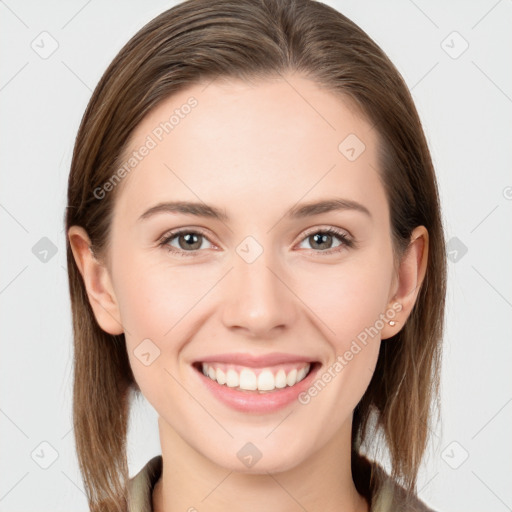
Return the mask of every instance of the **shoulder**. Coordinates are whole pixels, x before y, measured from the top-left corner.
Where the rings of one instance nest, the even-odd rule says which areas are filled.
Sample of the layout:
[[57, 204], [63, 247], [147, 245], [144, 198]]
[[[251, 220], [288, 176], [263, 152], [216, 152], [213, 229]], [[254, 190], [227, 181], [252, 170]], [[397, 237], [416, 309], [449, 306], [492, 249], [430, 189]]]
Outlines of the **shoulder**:
[[398, 484], [378, 463], [369, 460], [365, 457], [361, 455], [355, 455], [353, 462], [353, 474], [355, 482], [359, 492], [364, 495], [370, 504], [370, 512], [436, 512], [430, 508], [414, 494], [407, 492], [405, 488]]
[[162, 472], [162, 455], [157, 455], [147, 462], [145, 466], [133, 477], [128, 481], [127, 488], [128, 512], [152, 512], [152, 495], [154, 486], [160, 477]]

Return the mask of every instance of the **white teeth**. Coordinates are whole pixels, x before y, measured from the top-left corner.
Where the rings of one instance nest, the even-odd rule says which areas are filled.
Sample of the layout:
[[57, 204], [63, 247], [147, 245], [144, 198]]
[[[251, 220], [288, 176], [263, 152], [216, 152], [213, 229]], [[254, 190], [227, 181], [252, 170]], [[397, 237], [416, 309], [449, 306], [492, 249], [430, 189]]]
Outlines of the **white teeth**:
[[283, 388], [287, 386], [286, 374], [282, 368], [281, 370], [279, 370], [275, 377], [275, 387], [278, 388]]
[[297, 382], [297, 371], [298, 370], [294, 369], [289, 373], [288, 374], [286, 379], [288, 387], [289, 386], [293, 386], [292, 385]]
[[273, 375], [270, 370], [264, 370], [258, 375], [257, 386], [258, 390], [266, 390], [266, 391], [275, 389], [275, 380]]
[[283, 388], [287, 386], [292, 386], [304, 379], [310, 368], [310, 363], [298, 370], [295, 368], [286, 373], [281, 367], [275, 375], [270, 368], [264, 368], [257, 377], [255, 372], [249, 368], [244, 368], [239, 372], [230, 367], [226, 372], [221, 369], [217, 369], [203, 362], [202, 367], [202, 372], [206, 376], [222, 385], [227, 385], [228, 387], [251, 391], [270, 391]]
[[[226, 383], [228, 387], [238, 387], [239, 385], [239, 374], [235, 371], [233, 369], [229, 369], [227, 372], [226, 377]], [[217, 380], [214, 377], [213, 380]]]
[[257, 379], [255, 374], [252, 370], [244, 369], [240, 373], [240, 381], [239, 385], [240, 389], [251, 390], [255, 390], [258, 388], [257, 383]]
[[216, 372], [216, 379], [218, 383], [222, 385], [226, 383], [226, 376], [224, 372], [220, 369], [217, 369]]

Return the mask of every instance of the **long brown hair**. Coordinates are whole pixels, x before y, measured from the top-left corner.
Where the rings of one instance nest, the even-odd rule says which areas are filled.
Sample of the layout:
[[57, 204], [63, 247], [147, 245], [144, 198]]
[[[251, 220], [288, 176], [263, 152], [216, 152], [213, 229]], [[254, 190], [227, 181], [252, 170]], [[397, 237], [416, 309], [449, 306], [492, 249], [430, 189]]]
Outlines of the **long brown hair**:
[[[424, 133], [409, 91], [397, 69], [363, 30], [333, 8], [312, 0], [190, 0], [169, 9], [148, 23], [123, 47], [103, 75], [90, 100], [76, 138], [69, 179], [66, 230], [75, 224], [86, 229], [98, 258], [107, 255], [112, 214], [117, 188], [99, 199], [94, 192], [113, 176], [134, 130], [148, 112], [172, 94], [198, 82], [222, 77], [233, 78], [265, 78], [293, 70], [353, 102], [376, 129], [380, 140], [380, 174], [389, 201], [395, 256], [400, 259], [408, 245], [412, 230], [421, 224], [429, 231], [429, 255], [426, 276], [409, 319], [398, 334], [382, 343], [377, 366], [369, 387], [353, 414], [353, 449], [357, 451], [362, 441], [371, 442], [370, 418], [375, 418], [380, 432], [384, 435], [392, 464], [392, 476], [413, 492], [420, 462], [425, 451], [438, 386], [446, 281], [445, 247], [435, 175]], [[67, 256], [74, 334], [74, 429], [78, 458], [91, 511], [126, 510], [127, 467], [126, 440], [131, 391], [140, 392], [131, 372], [123, 335], [109, 336], [97, 324], [68, 241]]]

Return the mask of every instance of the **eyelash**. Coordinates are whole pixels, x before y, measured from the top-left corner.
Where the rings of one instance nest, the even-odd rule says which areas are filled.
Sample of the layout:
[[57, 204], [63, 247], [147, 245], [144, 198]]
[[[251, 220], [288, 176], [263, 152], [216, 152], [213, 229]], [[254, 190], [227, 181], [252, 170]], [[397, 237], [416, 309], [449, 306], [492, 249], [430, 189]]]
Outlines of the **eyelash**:
[[[336, 236], [342, 243], [340, 246], [322, 251], [319, 251], [312, 249], [311, 250], [323, 256], [331, 255], [340, 251], [346, 248], [352, 248], [355, 246], [355, 242], [345, 233], [333, 227], [323, 229], [321, 228], [314, 228], [311, 230], [306, 232], [301, 240], [301, 242], [313, 235], [318, 233]], [[208, 239], [205, 233], [197, 229], [180, 229], [166, 233], [160, 240], [158, 245], [177, 255], [181, 257], [195, 257], [200, 250], [186, 251], [178, 249], [168, 245], [170, 241], [182, 234], [191, 234], [200, 235], [207, 239]]]

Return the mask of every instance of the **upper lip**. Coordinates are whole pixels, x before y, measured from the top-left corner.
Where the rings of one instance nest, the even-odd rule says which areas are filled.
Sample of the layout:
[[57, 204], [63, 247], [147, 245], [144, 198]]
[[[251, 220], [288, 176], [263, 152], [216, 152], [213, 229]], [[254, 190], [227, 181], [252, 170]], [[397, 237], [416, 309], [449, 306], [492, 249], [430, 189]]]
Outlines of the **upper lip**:
[[282, 353], [274, 353], [262, 355], [254, 355], [247, 353], [227, 353], [223, 354], [218, 354], [206, 357], [196, 361], [196, 363], [218, 363], [235, 364], [254, 368], [278, 365], [278, 364], [302, 362], [308, 363], [315, 362], [311, 358], [302, 355]]

